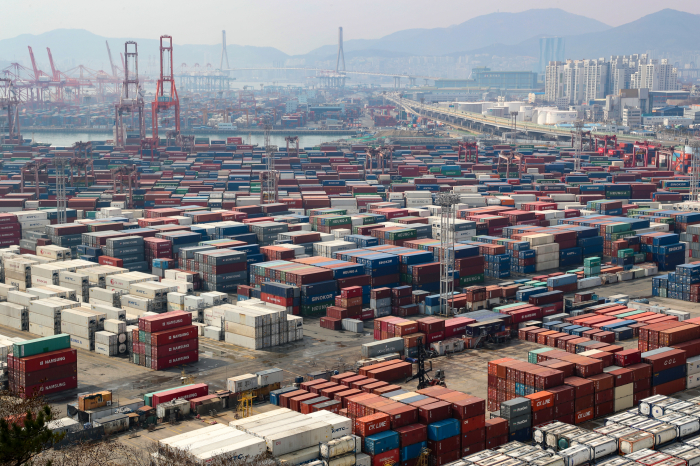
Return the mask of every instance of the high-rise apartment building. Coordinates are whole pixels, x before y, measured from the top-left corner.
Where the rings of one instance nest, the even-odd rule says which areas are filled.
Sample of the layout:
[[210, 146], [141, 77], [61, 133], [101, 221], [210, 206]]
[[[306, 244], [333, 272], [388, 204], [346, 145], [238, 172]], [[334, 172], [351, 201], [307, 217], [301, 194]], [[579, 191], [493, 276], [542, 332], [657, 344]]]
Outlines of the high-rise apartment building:
[[677, 77], [679, 72], [665, 59], [657, 60], [651, 59], [645, 54], [624, 56], [612, 56], [608, 62], [604, 59], [554, 61], [550, 61], [545, 70], [545, 101], [553, 103], [567, 99], [570, 105], [586, 103], [596, 99], [603, 99], [608, 95], [619, 95], [623, 89], [647, 89], [651, 91], [673, 91], [678, 89]]

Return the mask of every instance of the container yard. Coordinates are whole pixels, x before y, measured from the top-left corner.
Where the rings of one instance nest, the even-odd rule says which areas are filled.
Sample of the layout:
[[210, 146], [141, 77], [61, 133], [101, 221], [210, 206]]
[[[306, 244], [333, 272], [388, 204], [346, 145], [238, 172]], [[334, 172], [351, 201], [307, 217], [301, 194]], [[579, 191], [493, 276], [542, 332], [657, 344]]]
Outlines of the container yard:
[[[638, 463], [678, 466], [700, 456], [700, 397], [700, 313], [692, 307], [700, 298], [700, 215], [697, 211], [697, 174], [672, 160], [690, 160], [691, 146], [671, 151], [644, 141], [584, 152], [553, 145], [500, 145], [433, 139], [432, 145], [372, 145], [343, 142], [300, 148], [292, 137], [285, 146], [243, 144], [243, 138], [148, 138], [116, 131], [115, 138], [59, 147], [5, 137], [0, 178], [0, 382], [16, 397], [43, 396], [65, 419], [52, 427], [69, 438], [116, 436], [122, 443], [140, 447], [154, 440], [162, 456], [179, 449], [200, 462], [233, 457], [248, 463], [265, 454], [285, 464], [440, 466], [444, 465], [571, 466]], [[376, 126], [393, 125], [391, 110], [353, 102], [372, 117]], [[331, 121], [355, 106], [315, 108]], [[174, 102], [159, 99], [152, 104], [168, 113]], [[260, 122], [268, 139], [273, 129], [263, 117]], [[157, 136], [159, 121], [148, 121]]]

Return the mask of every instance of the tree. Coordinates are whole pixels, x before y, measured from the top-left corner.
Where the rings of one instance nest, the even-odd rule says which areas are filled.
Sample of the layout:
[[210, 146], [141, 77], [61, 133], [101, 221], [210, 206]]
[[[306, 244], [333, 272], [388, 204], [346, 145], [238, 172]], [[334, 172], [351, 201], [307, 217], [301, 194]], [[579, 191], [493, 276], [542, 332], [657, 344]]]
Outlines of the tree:
[[0, 466], [19, 466], [29, 462], [63, 438], [64, 434], [58, 434], [53, 432], [47, 427], [47, 423], [53, 421], [56, 417], [55, 413], [39, 394], [24, 399], [9, 391], [0, 391]]

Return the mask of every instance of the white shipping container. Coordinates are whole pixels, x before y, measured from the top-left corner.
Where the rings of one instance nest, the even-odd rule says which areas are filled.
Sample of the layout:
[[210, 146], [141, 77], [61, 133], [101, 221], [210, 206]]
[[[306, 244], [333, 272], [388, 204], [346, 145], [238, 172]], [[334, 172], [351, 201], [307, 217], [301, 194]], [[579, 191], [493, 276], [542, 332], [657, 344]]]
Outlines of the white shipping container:
[[111, 357], [116, 355], [118, 354], [118, 350], [117, 346], [113, 345], [106, 345], [99, 343], [95, 343], [95, 351], [96, 353]]
[[121, 296], [121, 303], [122, 307], [127, 307], [137, 309], [148, 312], [154, 310], [154, 304], [153, 299], [135, 295], [129, 294]]
[[284, 378], [283, 370], [276, 368], [260, 371], [255, 374], [257, 378], [257, 383], [259, 387], [263, 387], [277, 383], [281, 383]]
[[115, 319], [106, 319], [104, 322], [104, 329], [105, 331], [117, 334], [122, 334], [126, 332], [126, 324], [124, 321]]
[[55, 335], [56, 333], [54, 327], [47, 327], [37, 324], [30, 322], [29, 325], [29, 332], [33, 334], [38, 335], [43, 337]]
[[95, 311], [105, 314], [106, 319], [125, 320], [126, 318], [126, 312], [124, 309], [120, 309], [107, 305], [103, 305], [90, 303], [90, 308]]
[[96, 331], [94, 327], [93, 328], [85, 327], [68, 322], [62, 321], [61, 324], [61, 332], [64, 333], [91, 340], [94, 340]]
[[34, 313], [30, 313], [28, 320], [31, 324], [32, 323], [47, 327], [56, 328], [60, 328], [60, 317], [56, 317], [46, 316], [39, 314]]
[[330, 425], [323, 422], [320, 422], [289, 430], [265, 438], [268, 450], [275, 456], [277, 456], [322, 443], [326, 442], [332, 439], [332, 434]]
[[19, 304], [25, 306], [29, 306], [31, 301], [38, 300], [37, 296], [21, 291], [15, 290], [7, 293], [9, 302]]
[[245, 391], [254, 389], [258, 387], [257, 376], [253, 374], [244, 374], [238, 376], [227, 378], [227, 389], [234, 393], [240, 393]]
[[256, 437], [245, 439], [238, 437], [234, 443], [222, 448], [204, 453], [198, 454], [194, 456], [201, 462], [207, 462], [212, 458], [233, 452], [236, 452], [236, 458], [240, 460], [244, 460], [247, 458], [253, 458], [263, 454], [265, 451], [265, 441]]
[[114, 333], [105, 331], [95, 332], [95, 342], [100, 343], [106, 345], [118, 345], [118, 335]]
[[231, 322], [224, 322], [224, 329], [226, 333], [231, 333], [255, 339], [261, 339], [264, 335], [264, 330], [267, 329], [269, 334], [269, 326], [265, 326], [255, 327], [243, 325], [237, 323]]
[[61, 312], [61, 318], [62, 322], [67, 322], [75, 324], [84, 327], [89, 327], [93, 328], [93, 329], [97, 327], [97, 319], [95, 315], [85, 313], [75, 309], [66, 309]]
[[334, 440], [335, 439], [346, 435], [350, 435], [352, 432], [352, 422], [349, 418], [327, 411], [318, 411], [308, 414], [307, 416], [327, 423], [331, 425]]

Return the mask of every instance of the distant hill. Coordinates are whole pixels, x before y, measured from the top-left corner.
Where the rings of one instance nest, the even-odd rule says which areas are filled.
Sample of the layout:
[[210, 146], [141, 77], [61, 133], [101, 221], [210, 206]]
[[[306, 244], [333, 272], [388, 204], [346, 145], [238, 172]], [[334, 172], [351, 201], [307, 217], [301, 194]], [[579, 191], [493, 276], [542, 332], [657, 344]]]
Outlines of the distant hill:
[[[152, 57], [157, 62], [159, 39], [106, 38], [81, 29], [57, 29], [39, 35], [25, 34], [9, 39], [0, 40], [0, 61], [21, 62], [30, 68], [29, 55], [27, 46], [31, 46], [38, 66], [43, 70], [50, 73], [50, 67], [46, 49], [49, 45], [56, 64], [62, 71], [81, 64], [90, 68], [103, 70], [109, 72], [109, 60], [104, 40], [109, 42], [115, 65], [121, 67], [120, 53], [124, 52], [124, 41], [135, 40], [138, 45], [140, 68]], [[273, 61], [286, 60], [290, 56], [274, 48], [232, 45], [228, 45], [227, 49], [230, 66], [272, 66]], [[217, 69], [220, 63], [221, 45], [180, 45], [175, 37], [174, 44], [174, 62], [177, 72], [183, 62], [191, 66], [198, 62], [203, 69], [209, 62]]]
[[[348, 40], [344, 42], [344, 52], [350, 52], [369, 49], [380, 50], [412, 55], [444, 55], [487, 47], [495, 44], [516, 45], [531, 37], [540, 36], [560, 36], [603, 32], [611, 27], [597, 20], [554, 9], [535, 9], [517, 13], [492, 13], [476, 17], [460, 24], [444, 28], [424, 29], [410, 29], [396, 32], [376, 40]], [[307, 55], [311, 56], [326, 56], [336, 53], [337, 45], [330, 45], [316, 49]]]
[[700, 47], [700, 15], [692, 14], [670, 9], [664, 9], [623, 25], [603, 31], [574, 35], [566, 38], [566, 45], [567, 57], [574, 59], [606, 57], [610, 55], [618, 55], [638, 53], [644, 53], [648, 50], [663, 52], [697, 51]]

